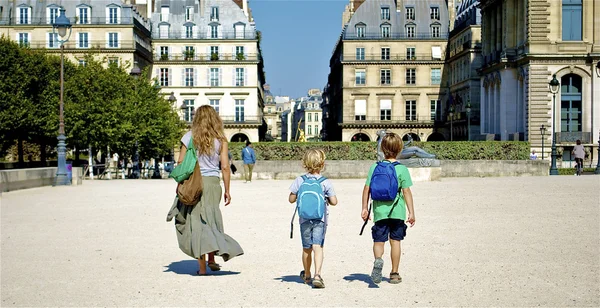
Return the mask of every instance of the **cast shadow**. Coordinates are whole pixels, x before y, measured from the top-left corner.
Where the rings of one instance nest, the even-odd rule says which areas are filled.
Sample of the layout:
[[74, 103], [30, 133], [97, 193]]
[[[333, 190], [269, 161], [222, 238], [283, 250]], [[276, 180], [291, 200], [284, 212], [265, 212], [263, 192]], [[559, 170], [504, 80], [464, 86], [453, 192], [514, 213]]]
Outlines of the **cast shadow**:
[[[171, 272], [182, 275], [186, 275], [197, 276], [198, 264], [197, 260], [183, 260], [181, 261], [173, 262], [167, 266], [164, 266], [167, 268], [162, 272]], [[212, 271], [207, 268], [208, 272], [207, 271], [207, 276], [222, 276], [235, 275], [240, 274], [240, 272], [224, 271], [223, 270], [219, 271]]]
[[304, 282], [302, 278], [298, 275], [286, 275], [276, 278], [274, 278], [274, 280], [278, 280], [282, 282], [286, 282], [295, 283], [304, 284]]
[[344, 277], [343, 279], [350, 282], [356, 281], [360, 281], [365, 283], [368, 284], [368, 288], [379, 288], [379, 286], [372, 281], [370, 275], [357, 273], [355, 273]]

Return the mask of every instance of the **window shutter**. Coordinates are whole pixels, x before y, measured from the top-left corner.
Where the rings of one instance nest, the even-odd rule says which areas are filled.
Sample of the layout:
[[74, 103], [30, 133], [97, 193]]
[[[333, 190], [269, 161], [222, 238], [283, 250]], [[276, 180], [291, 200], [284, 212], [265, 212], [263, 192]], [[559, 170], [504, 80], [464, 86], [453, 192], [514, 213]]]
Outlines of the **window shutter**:
[[156, 68], [155, 71], [156, 77], [159, 83], [159, 85], [163, 86], [160, 84], [161, 82], [160, 68]]
[[75, 33], [75, 40], [76, 48], [78, 48], [80, 46], [79, 43], [80, 34], [79, 33]]
[[117, 8], [117, 23], [120, 24], [121, 22], [121, 8], [119, 8], [121, 7]]
[[247, 86], [248, 84], [248, 74], [247, 69], [244, 69], [244, 86]]
[[106, 24], [109, 24], [110, 22], [110, 7], [106, 7], [105, 12], [106, 10], [106, 15], [104, 16], [106, 16], [105, 20]]
[[173, 82], [173, 75], [172, 70], [170, 67], [168, 70], [168, 86], [172, 86]]
[[193, 26], [192, 28], [193, 34], [193, 38], [198, 38], [198, 31], [197, 27], [198, 28], [197, 26]]
[[76, 24], [80, 24], [81, 23], [80, 12], [80, 8], [78, 7], [77, 6], [75, 10], [76, 12]]
[[236, 68], [232, 68], [232, 86], [236, 86], [237, 73], [237, 69]]
[[218, 86], [222, 86], [222, 68], [219, 68], [218, 71], [219, 77], [218, 75], [219, 80], [218, 84], [220, 85]]
[[207, 86], [210, 86], [210, 68], [207, 68]]
[[107, 48], [110, 47], [110, 33], [106, 32], [108, 33], [105, 33], [106, 43], [107, 44], [105, 44]]
[[[210, 60], [211, 59], [211, 55], [210, 46], [206, 46], [206, 58], [207, 56], [206, 60]], [[210, 72], [210, 69], [209, 70]]]
[[52, 33], [47, 33], [47, 39], [46, 48], [50, 48], [51, 46], [50, 47], [51, 37]]
[[184, 86], [185, 86], [185, 68], [182, 68], [181, 81], [181, 85]]
[[198, 86], [198, 70], [196, 67], [194, 70], [193, 68], [194, 74], [194, 80], [193, 84], [194, 86]]
[[32, 15], [32, 11], [31, 7], [29, 7], [27, 8], [28, 14], [28, 16], [27, 23], [30, 24], [32, 23], [33, 16]]

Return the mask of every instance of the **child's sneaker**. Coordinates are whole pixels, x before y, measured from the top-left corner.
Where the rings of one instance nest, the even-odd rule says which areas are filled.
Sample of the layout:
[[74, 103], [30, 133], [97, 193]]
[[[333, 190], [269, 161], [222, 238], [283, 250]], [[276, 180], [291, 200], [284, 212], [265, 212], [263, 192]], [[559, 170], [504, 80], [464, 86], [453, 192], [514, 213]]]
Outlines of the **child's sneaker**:
[[382, 270], [384, 262], [382, 258], [376, 258], [374, 262], [373, 269], [371, 275], [372, 281], [377, 284], [378, 282], [379, 284], [382, 280]]

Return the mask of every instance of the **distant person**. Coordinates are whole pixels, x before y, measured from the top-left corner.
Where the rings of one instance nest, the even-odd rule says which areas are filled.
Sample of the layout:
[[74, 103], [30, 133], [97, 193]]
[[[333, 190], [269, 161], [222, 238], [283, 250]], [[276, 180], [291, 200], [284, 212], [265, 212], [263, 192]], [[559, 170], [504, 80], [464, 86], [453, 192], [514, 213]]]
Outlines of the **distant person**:
[[577, 169], [576, 175], [581, 175], [583, 167], [583, 161], [585, 157], [585, 150], [582, 144], [581, 145], [581, 140], [578, 139], [574, 148], [571, 153], [575, 156], [576, 166], [576, 171]]
[[[325, 154], [322, 150], [310, 149], [304, 155], [302, 163], [307, 173], [295, 179], [290, 188], [289, 203], [298, 202], [299, 207], [298, 212], [302, 244], [303, 248], [302, 261], [304, 270], [299, 274], [306, 284], [311, 283], [311, 273], [312, 255], [314, 251], [315, 274], [312, 283], [315, 288], [325, 288], [324, 282], [321, 276], [321, 271], [324, 257], [323, 252], [323, 248], [326, 230], [328, 223], [328, 212], [326, 203], [336, 206], [338, 201], [331, 182], [320, 174], [324, 168], [325, 158]], [[315, 215], [306, 215], [311, 212], [323, 214], [320, 218]], [[319, 184], [317, 189], [313, 184]], [[315, 199], [315, 193], [318, 195]], [[320, 206], [321, 210], [317, 210]]]
[[[405, 221], [414, 227], [415, 217], [412, 194], [410, 188], [412, 181], [407, 168], [399, 163], [395, 158], [401, 153], [403, 146], [402, 140], [396, 133], [388, 133], [382, 138], [381, 149], [384, 154], [384, 161], [374, 163], [371, 167], [363, 190], [361, 218], [366, 222], [370, 215], [368, 206], [369, 198], [373, 199], [373, 217], [374, 225], [372, 229], [374, 263], [371, 278], [374, 283], [380, 283], [382, 279], [384, 245], [386, 241], [390, 240], [392, 269], [389, 277], [392, 284], [400, 283], [402, 279], [399, 273], [399, 267], [401, 251], [401, 240], [405, 238], [407, 228]], [[406, 212], [408, 207], [408, 216]]]
[[532, 160], [536, 160], [538, 159], [538, 155], [537, 155], [535, 150], [531, 150], [533, 151], [530, 154], [530, 159]]
[[244, 166], [244, 175], [245, 183], [253, 181], [252, 180], [252, 176], [253, 168], [255, 164], [256, 160], [256, 155], [251, 142], [248, 140], [246, 141], [246, 145], [247, 146], [242, 149], [242, 158]]

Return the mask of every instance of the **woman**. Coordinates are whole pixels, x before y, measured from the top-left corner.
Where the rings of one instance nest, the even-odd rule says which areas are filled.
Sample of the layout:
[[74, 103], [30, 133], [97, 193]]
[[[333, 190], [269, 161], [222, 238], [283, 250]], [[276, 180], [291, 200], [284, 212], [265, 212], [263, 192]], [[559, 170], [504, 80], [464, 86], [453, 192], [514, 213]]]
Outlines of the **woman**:
[[576, 144], [572, 152], [572, 153], [575, 157], [576, 165], [576, 175], [581, 175], [583, 167], [583, 161], [585, 157], [585, 150], [579, 139], [577, 141], [576, 139]]
[[176, 222], [177, 233], [180, 248], [187, 254], [199, 261], [198, 275], [205, 275], [207, 266], [204, 255], [208, 254], [208, 265], [212, 271], [220, 270], [220, 266], [214, 260], [215, 255], [223, 257], [224, 261], [243, 254], [243, 250], [235, 240], [224, 233], [222, 216], [219, 208], [222, 190], [219, 176], [222, 171], [223, 177], [225, 207], [231, 203], [230, 188], [230, 167], [228, 153], [228, 144], [224, 134], [224, 129], [222, 121], [212, 106], [205, 105], [198, 108], [193, 119], [191, 130], [184, 135], [181, 140], [181, 148], [178, 163], [183, 161], [190, 139], [193, 138], [193, 143], [197, 151], [198, 161], [203, 183], [203, 191], [200, 202], [194, 206], [177, 205], [179, 212], [184, 217]]

